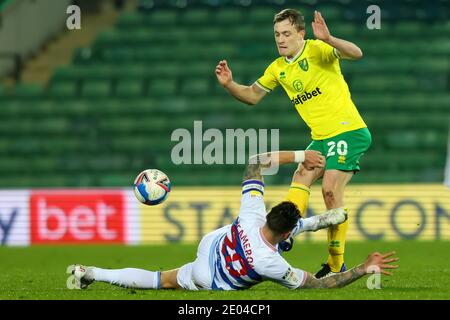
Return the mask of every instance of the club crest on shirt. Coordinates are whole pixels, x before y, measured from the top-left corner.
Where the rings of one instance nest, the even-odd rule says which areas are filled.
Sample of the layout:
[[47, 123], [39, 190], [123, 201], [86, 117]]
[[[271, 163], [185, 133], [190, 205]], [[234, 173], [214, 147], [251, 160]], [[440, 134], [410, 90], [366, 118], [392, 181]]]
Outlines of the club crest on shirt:
[[302, 70], [306, 71], [304, 72], [308, 71], [309, 67], [309, 65], [307, 59], [308, 58], [305, 58], [301, 60], [298, 63], [298, 64]]

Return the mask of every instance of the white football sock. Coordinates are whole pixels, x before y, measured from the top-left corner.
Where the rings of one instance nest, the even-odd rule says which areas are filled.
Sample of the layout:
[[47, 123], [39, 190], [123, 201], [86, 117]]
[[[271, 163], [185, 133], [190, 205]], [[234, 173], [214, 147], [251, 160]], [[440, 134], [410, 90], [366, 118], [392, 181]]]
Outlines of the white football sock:
[[103, 269], [94, 267], [93, 269], [94, 277], [95, 281], [107, 282], [113, 285], [129, 288], [152, 289], [160, 289], [161, 277], [161, 272], [156, 272], [133, 268], [117, 269]]

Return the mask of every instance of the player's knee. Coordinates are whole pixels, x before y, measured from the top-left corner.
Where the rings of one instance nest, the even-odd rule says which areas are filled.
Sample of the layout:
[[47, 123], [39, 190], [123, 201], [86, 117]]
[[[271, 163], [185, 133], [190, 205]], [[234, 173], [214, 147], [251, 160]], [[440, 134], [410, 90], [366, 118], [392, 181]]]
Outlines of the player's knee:
[[324, 200], [327, 205], [330, 204], [334, 203], [336, 200], [336, 190], [333, 188], [325, 186], [322, 188], [322, 192]]
[[169, 271], [165, 271], [161, 272], [161, 279], [160, 288], [163, 289], [177, 289], [181, 288], [177, 280], [177, 271], [179, 270], [171, 270]]
[[333, 207], [338, 204], [342, 203], [342, 198], [343, 194], [341, 189], [340, 191], [336, 186], [332, 185], [324, 184], [322, 187], [322, 193], [325, 204], [326, 204], [328, 208], [329, 206]]

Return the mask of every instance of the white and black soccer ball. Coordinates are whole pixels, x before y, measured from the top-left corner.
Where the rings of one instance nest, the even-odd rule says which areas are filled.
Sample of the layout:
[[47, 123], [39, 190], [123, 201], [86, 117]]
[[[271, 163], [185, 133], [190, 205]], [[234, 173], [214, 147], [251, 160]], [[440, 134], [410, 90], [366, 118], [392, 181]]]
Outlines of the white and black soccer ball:
[[156, 169], [148, 169], [141, 172], [136, 178], [134, 182], [134, 192], [137, 199], [142, 203], [151, 206], [160, 204], [166, 200], [171, 190], [171, 183], [167, 175], [161, 171]]

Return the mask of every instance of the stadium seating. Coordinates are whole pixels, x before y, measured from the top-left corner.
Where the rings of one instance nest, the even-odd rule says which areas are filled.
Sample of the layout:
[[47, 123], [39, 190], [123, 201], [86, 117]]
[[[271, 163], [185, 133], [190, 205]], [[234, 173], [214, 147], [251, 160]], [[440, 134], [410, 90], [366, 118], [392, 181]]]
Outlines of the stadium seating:
[[[250, 84], [258, 78], [277, 54], [273, 40], [271, 20], [280, 7], [300, 7], [296, 1], [248, 1], [226, 0], [147, 1], [142, 0], [135, 12], [123, 12], [115, 27], [99, 34], [91, 47], [76, 49], [71, 65], [61, 67], [54, 74], [47, 87], [20, 85], [13, 90], [0, 89], [0, 133], [0, 187], [49, 186], [129, 186], [133, 177], [144, 168], [156, 167], [168, 173], [178, 184], [237, 184], [240, 180], [244, 165], [174, 165], [171, 160], [171, 151], [178, 141], [171, 141], [171, 133], [178, 128], [185, 128], [193, 133], [194, 120], [203, 120], [203, 129], [218, 128], [225, 132], [225, 128], [272, 128], [280, 130], [280, 149], [304, 149], [310, 141], [310, 134], [281, 89], [277, 89], [253, 109], [234, 100], [218, 85], [214, 75], [214, 67], [219, 60], [226, 58], [231, 66], [236, 81]], [[341, 63], [343, 73], [350, 86], [352, 97], [372, 132], [373, 145], [361, 162], [363, 172], [355, 177], [355, 182], [418, 182], [441, 181], [443, 177], [449, 123], [450, 23], [446, 22], [449, 3], [444, 1], [431, 1], [435, 6], [417, 1], [382, 1], [384, 17], [381, 30], [370, 30], [365, 27], [365, 17], [356, 11], [366, 12], [359, 0], [335, 0], [324, 4], [311, 0], [301, 8], [306, 13], [307, 37], [312, 38], [309, 22], [314, 9], [319, 8], [335, 35], [351, 40], [360, 45], [365, 55], [361, 61]], [[292, 169], [282, 169], [278, 176], [268, 178], [272, 183], [289, 183]]]

